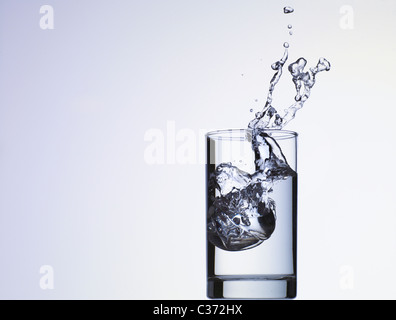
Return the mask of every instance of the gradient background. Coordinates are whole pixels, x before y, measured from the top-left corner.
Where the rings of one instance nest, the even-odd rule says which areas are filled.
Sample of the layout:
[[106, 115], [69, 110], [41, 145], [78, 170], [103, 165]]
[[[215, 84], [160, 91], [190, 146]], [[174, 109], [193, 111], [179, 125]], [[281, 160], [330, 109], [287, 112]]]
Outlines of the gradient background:
[[[312, 67], [322, 55], [332, 62], [332, 72], [319, 75], [310, 99], [287, 129], [299, 131], [299, 246], [298, 251], [299, 299], [396, 299], [396, 251], [395, 150], [396, 28], [396, 1], [344, 0], [321, 1], [205, 0], [82, 0], [57, 1], [1, 0], [0, 8], [0, 299], [206, 299], [204, 166], [200, 163], [149, 165], [143, 156], [150, 143], [143, 138], [150, 129], [160, 129], [167, 137], [167, 123], [174, 123], [176, 132], [185, 129], [196, 132], [196, 145], [203, 141], [202, 129], [245, 127], [252, 117], [251, 108], [257, 111], [263, 106], [272, 72], [269, 66], [283, 55], [283, 41], [290, 41], [290, 62], [303, 55]], [[294, 95], [290, 76], [285, 74], [274, 96], [276, 106], [289, 105]], [[41, 265], [51, 265], [54, 271], [54, 290], [42, 290], [39, 286]], [[47, 4], [54, 7], [54, 30], [40, 29], [40, 7]], [[349, 30], [342, 29], [340, 7], [350, 5], [354, 10], [354, 28]], [[295, 7], [295, 14], [285, 16], [281, 10], [286, 4]], [[290, 38], [287, 27], [291, 23], [295, 34]], [[346, 275], [349, 287], [343, 286]]]

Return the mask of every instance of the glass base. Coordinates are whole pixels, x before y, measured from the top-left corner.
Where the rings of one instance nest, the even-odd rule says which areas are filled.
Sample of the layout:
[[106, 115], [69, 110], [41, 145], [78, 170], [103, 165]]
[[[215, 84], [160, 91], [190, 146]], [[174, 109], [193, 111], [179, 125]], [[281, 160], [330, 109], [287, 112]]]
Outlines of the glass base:
[[296, 277], [293, 275], [262, 275], [258, 276], [219, 276], [208, 279], [207, 286], [207, 297], [213, 299], [292, 299], [296, 297]]

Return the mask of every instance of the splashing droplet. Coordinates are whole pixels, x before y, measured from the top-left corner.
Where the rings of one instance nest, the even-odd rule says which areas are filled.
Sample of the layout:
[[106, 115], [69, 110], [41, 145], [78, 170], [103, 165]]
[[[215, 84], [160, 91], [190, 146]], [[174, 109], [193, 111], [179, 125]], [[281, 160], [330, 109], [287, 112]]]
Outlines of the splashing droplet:
[[250, 109], [251, 114], [254, 110], [252, 109]]
[[283, 45], [285, 49], [286, 47], [286, 49], [290, 47], [288, 46], [290, 46], [288, 42], [285, 42]]
[[288, 26], [288, 29], [292, 29], [292, 25], [290, 23]]
[[289, 14], [294, 12], [294, 9], [292, 7], [288, 6], [286, 7], [284, 7], [284, 12], [285, 14]]

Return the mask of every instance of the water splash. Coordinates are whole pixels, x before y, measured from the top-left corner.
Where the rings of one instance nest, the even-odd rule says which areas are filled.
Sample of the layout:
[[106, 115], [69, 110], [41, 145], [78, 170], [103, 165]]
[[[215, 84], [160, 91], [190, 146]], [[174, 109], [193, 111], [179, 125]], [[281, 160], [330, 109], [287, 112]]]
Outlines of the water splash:
[[[288, 52], [289, 44], [285, 41], [284, 46], [285, 50], [282, 58], [270, 66], [275, 72], [271, 80], [266, 102], [261, 112], [257, 112], [254, 119], [249, 123], [248, 127], [251, 131], [252, 148], [255, 155], [255, 172], [250, 174], [229, 163], [220, 163], [210, 178], [209, 185], [209, 192], [213, 195], [215, 189], [219, 191], [220, 196], [216, 197], [208, 211], [208, 219], [207, 228], [209, 241], [216, 246], [227, 251], [237, 251], [251, 249], [259, 245], [270, 238], [275, 229], [276, 223], [276, 202], [270, 198], [275, 183], [297, 176], [289, 165], [277, 141], [269, 135], [268, 129], [281, 129], [294, 118], [298, 110], [302, 108], [308, 99], [315, 84], [317, 74], [324, 71], [329, 71], [331, 67], [330, 63], [324, 58], [320, 58], [316, 67], [305, 70], [307, 62], [303, 57], [287, 66], [296, 90], [294, 101], [285, 111], [282, 117], [273, 105], [273, 95], [275, 88], [282, 76], [284, 67], [288, 59]], [[284, 7], [284, 13], [291, 13], [295, 10], [290, 7]], [[292, 29], [291, 24], [287, 28]]]
[[295, 117], [297, 111], [302, 108], [310, 96], [312, 89], [316, 82], [316, 75], [323, 71], [329, 71], [331, 68], [330, 62], [324, 58], [320, 58], [318, 63], [315, 68], [312, 68], [307, 71], [305, 69], [307, 62], [304, 58], [300, 58], [296, 61], [289, 65], [288, 69], [291, 75], [296, 91], [295, 102], [285, 110], [285, 113], [282, 117], [272, 105], [272, 97], [275, 87], [279, 81], [283, 71], [283, 67], [288, 58], [288, 51], [286, 49], [282, 59], [276, 62], [272, 67], [276, 72], [270, 83], [269, 94], [265, 105], [262, 112], [257, 113], [255, 118], [250, 122], [248, 127], [251, 129], [264, 129], [268, 128], [275, 129], [281, 129]]

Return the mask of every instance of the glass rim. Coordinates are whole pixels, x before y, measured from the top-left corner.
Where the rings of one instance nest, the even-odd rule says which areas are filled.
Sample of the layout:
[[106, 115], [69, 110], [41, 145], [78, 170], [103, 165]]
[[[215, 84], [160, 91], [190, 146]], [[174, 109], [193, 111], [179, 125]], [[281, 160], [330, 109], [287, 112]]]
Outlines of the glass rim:
[[[205, 136], [206, 138], [215, 139], [222, 139], [226, 138], [230, 139], [240, 139], [243, 132], [243, 136], [245, 136], [249, 131], [251, 134], [252, 130], [250, 129], [219, 129], [221, 130], [216, 130], [208, 132]], [[289, 139], [296, 138], [298, 137], [298, 133], [293, 131], [277, 129], [265, 129], [264, 132], [268, 132], [271, 136], [277, 140]], [[240, 133], [239, 136], [235, 134], [236, 135], [228, 135], [231, 133]]]

